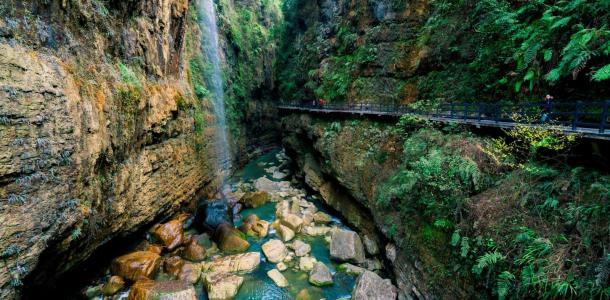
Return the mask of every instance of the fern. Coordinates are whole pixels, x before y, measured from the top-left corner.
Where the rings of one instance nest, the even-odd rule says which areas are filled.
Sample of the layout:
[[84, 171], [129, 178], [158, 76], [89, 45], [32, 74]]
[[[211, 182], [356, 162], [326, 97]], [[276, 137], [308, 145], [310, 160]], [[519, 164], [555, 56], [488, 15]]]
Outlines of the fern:
[[498, 299], [501, 300], [506, 299], [506, 296], [508, 296], [511, 289], [514, 284], [515, 277], [511, 272], [507, 271], [504, 271], [498, 275], [497, 286]]
[[610, 64], [609, 64], [602, 67], [595, 72], [592, 77], [594, 81], [602, 81], [610, 79]]
[[477, 259], [477, 263], [473, 268], [473, 272], [476, 274], [480, 275], [484, 269], [488, 269], [491, 271], [496, 264], [501, 261], [507, 258], [500, 253], [496, 251], [493, 252], [488, 252], [481, 256]]

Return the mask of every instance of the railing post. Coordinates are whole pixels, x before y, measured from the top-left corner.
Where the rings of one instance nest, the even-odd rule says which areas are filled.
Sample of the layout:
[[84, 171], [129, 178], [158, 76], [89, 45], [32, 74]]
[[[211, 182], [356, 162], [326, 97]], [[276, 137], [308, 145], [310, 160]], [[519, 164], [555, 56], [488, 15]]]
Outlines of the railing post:
[[572, 130], [576, 130], [578, 122], [578, 119], [581, 112], [582, 103], [581, 101], [577, 101], [575, 110], [573, 115], [572, 126]]
[[600, 128], [599, 132], [603, 134], [605, 131], [606, 122], [608, 117], [608, 111], [610, 103], [610, 100], [606, 100], [603, 105], [603, 109], [601, 117]]
[[482, 115], [482, 108], [483, 104], [484, 103], [480, 102], [478, 104], [478, 115], [477, 120], [480, 124], [481, 121]]

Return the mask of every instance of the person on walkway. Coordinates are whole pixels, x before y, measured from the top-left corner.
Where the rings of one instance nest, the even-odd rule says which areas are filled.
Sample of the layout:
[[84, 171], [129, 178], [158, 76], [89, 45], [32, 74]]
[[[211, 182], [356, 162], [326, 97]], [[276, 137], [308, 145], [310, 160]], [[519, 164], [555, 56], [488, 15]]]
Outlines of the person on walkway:
[[318, 100], [318, 102], [320, 107], [323, 107], [325, 103], [325, 100], [321, 98]]
[[542, 105], [542, 114], [540, 122], [545, 123], [549, 120], [552, 109], [554, 97], [549, 94], [547, 94], [544, 99]]

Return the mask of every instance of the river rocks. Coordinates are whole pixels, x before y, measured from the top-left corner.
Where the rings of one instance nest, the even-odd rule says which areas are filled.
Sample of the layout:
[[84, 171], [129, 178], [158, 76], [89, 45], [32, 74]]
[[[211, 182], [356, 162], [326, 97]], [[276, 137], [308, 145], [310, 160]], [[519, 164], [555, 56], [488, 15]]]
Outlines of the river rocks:
[[379, 254], [379, 248], [377, 243], [369, 234], [365, 234], [362, 240], [365, 247], [366, 252], [370, 254], [371, 255], [375, 255]]
[[370, 271], [375, 271], [380, 270], [383, 268], [382, 264], [378, 259], [374, 258], [367, 258], [364, 263], [361, 264], [364, 268]]
[[269, 241], [262, 245], [262, 250], [268, 261], [272, 263], [277, 263], [282, 262], [287, 255], [288, 255], [288, 251], [286, 247], [282, 241], [275, 239]]
[[111, 276], [106, 284], [105, 283], [102, 289], [102, 293], [106, 296], [110, 296], [115, 294], [125, 286], [125, 282], [122, 277], [118, 276]]
[[311, 257], [300, 257], [299, 262], [299, 269], [303, 271], [311, 271], [317, 261], [315, 258]]
[[303, 233], [310, 236], [320, 236], [325, 235], [329, 232], [331, 228], [326, 226], [307, 226], [303, 228]]
[[280, 225], [277, 226], [276, 230], [279, 236], [281, 237], [282, 241], [286, 242], [289, 241], [295, 237], [295, 232], [288, 227], [280, 224]]
[[290, 205], [289, 201], [285, 200], [283, 200], [276, 205], [276, 209], [275, 214], [278, 219], [280, 219], [286, 214], [290, 213]]
[[347, 263], [345, 263], [338, 266], [338, 270], [347, 274], [352, 275], [359, 275], [365, 272], [367, 270], [364, 268], [360, 267]]
[[361, 240], [357, 233], [352, 231], [342, 230], [334, 230], [331, 235], [330, 252], [331, 258], [340, 261], [347, 261], [355, 263], [363, 263], [365, 259], [364, 250]]
[[216, 238], [218, 242], [218, 246], [221, 251], [228, 252], [242, 252], [247, 250], [250, 245], [245, 239], [242, 235], [240, 231], [236, 229], [231, 225], [227, 223], [222, 223], [224, 224], [219, 225], [216, 231]]
[[287, 268], [286, 264], [282, 262], [281, 262], [277, 264], [276, 267], [279, 271], [285, 271]]
[[286, 278], [282, 275], [278, 269], [273, 269], [267, 272], [268, 277], [270, 277], [278, 287], [286, 287], [288, 286], [288, 282]]
[[230, 212], [227, 200], [214, 200], [212, 201], [200, 201], [197, 209], [196, 216], [196, 223], [202, 228], [208, 230], [215, 230], [219, 226], [224, 223], [232, 224], [232, 218], [229, 212]]
[[392, 285], [391, 281], [388, 279], [383, 279], [373, 272], [366, 271], [358, 277], [352, 295], [352, 299], [357, 300], [389, 300], [396, 299], [397, 295], [396, 287]]
[[332, 275], [329, 270], [327, 266], [322, 263], [318, 262], [314, 264], [313, 268], [310, 272], [309, 277], [309, 281], [312, 285], [319, 286], [332, 285], [333, 283]]
[[332, 220], [331, 216], [323, 212], [315, 212], [317, 213], [313, 214], [313, 218], [314, 222], [319, 223], [326, 224], [331, 222]]
[[170, 257], [165, 259], [163, 264], [164, 270], [165, 272], [174, 276], [178, 276], [185, 262], [180, 257], [176, 256], [175, 256]]
[[188, 244], [187, 244], [182, 253], [182, 257], [190, 261], [195, 261], [195, 262], [204, 260], [206, 256], [206, 251], [204, 247], [200, 245], [196, 239], [192, 238]]
[[263, 220], [259, 220], [251, 226], [251, 232], [252, 232], [257, 236], [261, 237], [265, 237], [268, 235], [270, 224], [268, 221]]
[[213, 272], [236, 273], [236, 272], [243, 273], [248, 273], [252, 271], [258, 267], [260, 263], [260, 252], [250, 252], [248, 253], [240, 254], [223, 257], [210, 262], [203, 263], [202, 268], [203, 272]]
[[242, 226], [240, 226], [240, 230], [250, 236], [256, 236], [263, 237], [267, 236], [270, 224], [264, 220], [260, 220], [256, 215], [252, 214], [247, 217], [243, 222]]
[[292, 248], [294, 251], [296, 256], [300, 257], [308, 255], [311, 250], [311, 246], [308, 244], [300, 240], [294, 240], [296, 241], [292, 244]]
[[249, 192], [245, 194], [244, 195], [241, 199], [241, 201], [246, 207], [251, 208], [255, 208], [260, 206], [266, 203], [270, 199], [270, 195], [268, 192], [264, 191], [259, 191], [257, 192]]
[[297, 300], [312, 300], [312, 298], [310, 294], [308, 289], [303, 289], [297, 294], [296, 299]]
[[303, 220], [295, 214], [290, 213], [282, 216], [281, 221], [280, 221], [282, 225], [286, 226], [292, 230], [296, 233], [300, 232], [303, 222]]
[[158, 269], [160, 264], [160, 257], [158, 254], [146, 251], [138, 251], [114, 259], [111, 264], [111, 271], [113, 275], [120, 276], [131, 281], [135, 281], [142, 277], [150, 278]]
[[284, 190], [290, 189], [290, 182], [287, 181], [275, 182], [265, 177], [261, 177], [255, 181], [254, 185], [257, 190], [272, 193]]
[[153, 234], [169, 251], [173, 250], [181, 244], [183, 240], [183, 224], [181, 220], [174, 220], [160, 225], [156, 227]]
[[243, 282], [243, 277], [237, 276], [229, 273], [215, 272], [207, 273], [204, 278], [209, 300], [223, 300], [232, 299], [237, 293]]
[[195, 289], [191, 284], [186, 282], [177, 280], [165, 281], [141, 280], [135, 283], [132, 287], [127, 300], [196, 300], [197, 298]]
[[194, 284], [197, 283], [201, 275], [201, 266], [198, 264], [188, 263], [184, 263], [178, 275], [178, 279]]

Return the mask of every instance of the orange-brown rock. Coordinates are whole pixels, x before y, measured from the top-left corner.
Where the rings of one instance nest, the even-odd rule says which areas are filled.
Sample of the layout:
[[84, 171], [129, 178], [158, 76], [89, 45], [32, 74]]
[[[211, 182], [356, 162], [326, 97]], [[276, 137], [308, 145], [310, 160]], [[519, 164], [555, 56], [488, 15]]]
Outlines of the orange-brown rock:
[[113, 295], [115, 294], [125, 286], [125, 282], [122, 277], [118, 276], [114, 275], [116, 276], [111, 276], [107, 283], [103, 285], [102, 291], [104, 295], [108, 296]]
[[158, 270], [160, 263], [160, 256], [156, 253], [145, 251], [138, 251], [114, 259], [111, 264], [111, 271], [113, 275], [121, 276], [126, 279], [134, 281], [144, 277], [149, 278]]
[[135, 283], [132, 287], [127, 300], [155, 300], [160, 299], [183, 300], [196, 300], [197, 298], [195, 289], [190, 283], [179, 280], [163, 281], [141, 280]]
[[250, 244], [245, 240], [242, 233], [231, 225], [227, 223], [223, 223], [217, 228], [216, 232], [216, 236], [220, 250], [226, 252], [241, 252], [245, 251], [249, 248]]
[[147, 247], [146, 251], [155, 253], [160, 254], [162, 253], [163, 247], [155, 244], [148, 246], [148, 249]]
[[182, 257], [190, 261], [201, 261], [205, 259], [206, 255], [206, 251], [204, 247], [200, 245], [196, 239], [191, 239], [191, 240], [186, 246], [182, 252]]
[[178, 276], [179, 279], [190, 283], [193, 284], [197, 283], [201, 275], [201, 269], [202, 269], [200, 264], [186, 263], [182, 266], [182, 267]]
[[181, 244], [183, 240], [183, 229], [181, 220], [176, 219], [160, 225], [156, 227], [154, 231], [154, 235], [169, 251], [173, 250]]
[[173, 257], [166, 258], [164, 261], [164, 271], [169, 274], [176, 276], [180, 273], [181, 269], [185, 263], [184, 260], [177, 256], [171, 256]]

